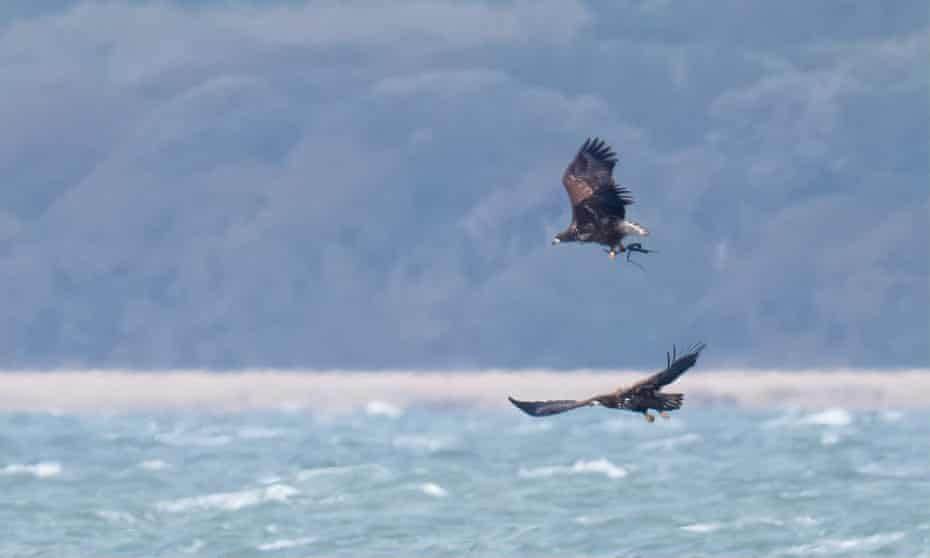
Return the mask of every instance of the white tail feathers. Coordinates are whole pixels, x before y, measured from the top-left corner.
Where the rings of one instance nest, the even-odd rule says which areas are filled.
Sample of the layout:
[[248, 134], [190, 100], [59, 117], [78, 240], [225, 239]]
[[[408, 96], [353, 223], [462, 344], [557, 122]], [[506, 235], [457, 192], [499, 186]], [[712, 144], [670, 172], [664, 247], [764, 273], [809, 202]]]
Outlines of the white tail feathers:
[[649, 230], [637, 223], [630, 221], [622, 221], [620, 225], [621, 232], [625, 235], [632, 235], [645, 236], [649, 235]]

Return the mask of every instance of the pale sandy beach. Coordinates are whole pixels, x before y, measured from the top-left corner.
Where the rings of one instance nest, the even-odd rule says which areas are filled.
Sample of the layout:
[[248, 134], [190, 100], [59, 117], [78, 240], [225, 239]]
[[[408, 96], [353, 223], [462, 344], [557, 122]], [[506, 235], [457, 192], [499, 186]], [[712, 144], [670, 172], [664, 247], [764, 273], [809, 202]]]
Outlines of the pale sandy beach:
[[[466, 406], [506, 407], [508, 394], [523, 399], [580, 398], [638, 380], [643, 374], [634, 372], [525, 370], [521, 371], [428, 372], [264, 371], [228, 372], [179, 371], [162, 372], [92, 371], [12, 371], [0, 373], [0, 411], [121, 412], [140, 410], [192, 410], [221, 411], [299, 409], [317, 412], [348, 412], [380, 401], [391, 406], [427, 405], [434, 408]], [[780, 407], [820, 408], [836, 406], [853, 409], [930, 408], [930, 369], [885, 371], [816, 371], [709, 371], [689, 373], [666, 391], [686, 393], [686, 406], [731, 405], [749, 408]]]

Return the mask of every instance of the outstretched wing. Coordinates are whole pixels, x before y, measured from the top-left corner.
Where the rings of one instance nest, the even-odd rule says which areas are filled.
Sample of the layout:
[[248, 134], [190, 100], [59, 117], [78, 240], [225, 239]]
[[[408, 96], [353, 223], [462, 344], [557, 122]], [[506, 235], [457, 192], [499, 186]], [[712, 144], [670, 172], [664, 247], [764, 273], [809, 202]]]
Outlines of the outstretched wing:
[[634, 203], [629, 190], [617, 185], [612, 175], [617, 159], [616, 155], [604, 141], [598, 138], [588, 139], [584, 143], [569, 166], [565, 170], [562, 181], [572, 205], [576, 221], [586, 221], [588, 214], [616, 216], [621, 219], [625, 217], [625, 206]]
[[677, 359], [674, 351], [671, 355], [667, 353], [667, 368], [633, 385], [630, 390], [639, 390], [643, 389], [656, 390], [675, 381], [678, 377], [695, 364], [700, 353], [706, 346], [706, 344], [700, 343], [690, 348], [687, 354]]
[[532, 401], [521, 401], [508, 397], [509, 401], [528, 415], [539, 417], [561, 413], [592, 404], [590, 400], [579, 401], [573, 400]]

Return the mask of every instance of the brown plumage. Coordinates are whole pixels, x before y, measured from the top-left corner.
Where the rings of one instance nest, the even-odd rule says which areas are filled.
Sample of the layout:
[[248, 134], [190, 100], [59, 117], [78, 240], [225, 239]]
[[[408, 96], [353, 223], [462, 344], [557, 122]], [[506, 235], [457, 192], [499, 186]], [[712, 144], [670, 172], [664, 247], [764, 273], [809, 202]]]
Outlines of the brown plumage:
[[632, 235], [644, 236], [649, 234], [647, 229], [635, 222], [626, 220], [626, 206], [633, 203], [632, 195], [627, 189], [618, 185], [614, 180], [613, 171], [617, 161], [616, 153], [600, 138], [588, 138], [563, 173], [562, 182], [572, 206], [572, 221], [568, 228], [554, 236], [553, 244], [564, 242], [592, 242], [607, 246], [610, 257], [629, 248], [637, 251], [646, 252], [638, 243], [625, 248], [621, 242], [624, 237]]
[[678, 377], [695, 364], [700, 353], [707, 345], [699, 344], [690, 349], [688, 353], [678, 358], [673, 347], [673, 354], [667, 354], [667, 368], [629, 387], [621, 387], [610, 393], [598, 395], [582, 400], [522, 401], [507, 397], [514, 405], [529, 415], [538, 417], [562, 413], [581, 407], [599, 405], [607, 408], [627, 410], [642, 413], [650, 423], [654, 420], [654, 416], [649, 414], [650, 409], [658, 410], [664, 418], [668, 418], [667, 411], [676, 410], [681, 407], [685, 395], [678, 393], [664, 393], [660, 391], [662, 387], [675, 381]]

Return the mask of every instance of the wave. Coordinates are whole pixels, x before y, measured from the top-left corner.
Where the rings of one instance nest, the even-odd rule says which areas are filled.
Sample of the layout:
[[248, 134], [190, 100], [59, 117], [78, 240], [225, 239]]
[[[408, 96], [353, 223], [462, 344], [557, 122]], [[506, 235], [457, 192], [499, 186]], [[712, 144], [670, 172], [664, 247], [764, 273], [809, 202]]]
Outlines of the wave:
[[853, 420], [852, 415], [845, 408], [831, 408], [820, 412], [807, 415], [801, 419], [800, 423], [805, 424], [827, 426], [846, 426], [851, 424]]
[[374, 400], [368, 403], [365, 408], [366, 414], [370, 416], [384, 416], [390, 418], [395, 418], [399, 417], [404, 413], [403, 409], [387, 402]]
[[160, 460], [154, 459], [156, 460], [146, 460], [139, 463], [138, 466], [139, 467], [146, 470], [155, 471], [167, 469], [171, 467], [167, 462]]
[[269, 439], [282, 437], [287, 434], [286, 430], [252, 426], [254, 427], [244, 427], [237, 430], [237, 437], [244, 440], [263, 439]]
[[313, 537], [304, 537], [306, 538], [292, 539], [281, 539], [271, 542], [258, 545], [256, 548], [261, 551], [273, 551], [294, 548], [308, 545], [314, 543], [317, 539]]
[[[765, 525], [769, 526], [782, 527], [786, 524], [786, 521], [770, 517], [751, 516], [728, 522], [702, 522], [685, 525], [678, 528], [684, 531], [701, 534], [710, 533], [725, 529], [742, 529], [752, 526]], [[817, 525], [817, 520], [809, 516], [798, 516], [789, 522], [801, 527]]]
[[804, 556], [831, 555], [841, 552], [855, 551], [860, 553], [865, 552], [873, 552], [888, 546], [905, 538], [905, 532], [891, 532], [889, 533], [881, 533], [866, 537], [845, 539], [822, 539], [813, 543], [796, 546], [786, 550], [784, 554], [792, 556]]
[[244, 508], [267, 502], [284, 502], [300, 492], [297, 489], [285, 484], [275, 484], [261, 489], [253, 489], [234, 492], [218, 493], [158, 502], [154, 505], [156, 509], [163, 512], [177, 512], [211, 510], [235, 511]]
[[699, 533], [701, 534], [714, 532], [724, 527], [721, 523], [694, 523], [696, 524], [691, 524], [680, 527], [680, 529], [686, 531], [694, 533]]
[[59, 476], [62, 472], [62, 466], [57, 462], [40, 462], [33, 464], [11, 464], [6, 466], [0, 470], [0, 475], [30, 475], [39, 478], [47, 478]]
[[842, 427], [851, 425], [854, 421], [854, 416], [847, 409], [838, 407], [832, 407], [824, 410], [807, 414], [802, 413], [797, 409], [791, 409], [782, 415], [768, 420], [762, 423], [762, 429], [783, 428], [793, 428], [809, 426]]
[[590, 473], [602, 474], [611, 479], [619, 479], [628, 476], [628, 471], [624, 468], [616, 465], [605, 458], [589, 461], [580, 460], [570, 466], [551, 466], [528, 469], [521, 468], [517, 475], [523, 478], [544, 478], [558, 475], [573, 474], [592, 474]]
[[913, 478], [928, 475], [927, 471], [924, 467], [912, 465], [912, 466], [888, 464], [869, 463], [856, 468], [856, 472], [863, 475], [887, 478]]
[[443, 497], [448, 494], [446, 490], [439, 485], [432, 482], [428, 482], [420, 485], [420, 490], [425, 494], [430, 496], [439, 497]]

